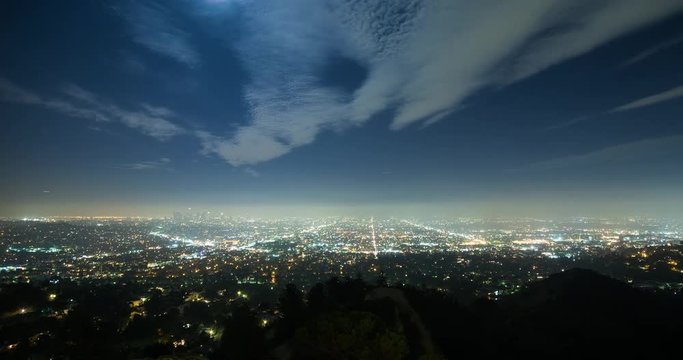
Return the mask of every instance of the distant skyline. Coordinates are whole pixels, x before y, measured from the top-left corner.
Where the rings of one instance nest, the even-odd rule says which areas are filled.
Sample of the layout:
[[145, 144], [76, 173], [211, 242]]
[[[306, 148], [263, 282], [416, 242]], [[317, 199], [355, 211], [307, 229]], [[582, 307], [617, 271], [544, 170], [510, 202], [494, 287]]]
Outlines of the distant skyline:
[[206, 0], [105, 2], [9, 0], [0, 5], [0, 216], [118, 215], [165, 216], [188, 208], [247, 216], [330, 215], [437, 216], [655, 216], [683, 218], [683, 30], [683, 3], [679, 0], [476, 1]]

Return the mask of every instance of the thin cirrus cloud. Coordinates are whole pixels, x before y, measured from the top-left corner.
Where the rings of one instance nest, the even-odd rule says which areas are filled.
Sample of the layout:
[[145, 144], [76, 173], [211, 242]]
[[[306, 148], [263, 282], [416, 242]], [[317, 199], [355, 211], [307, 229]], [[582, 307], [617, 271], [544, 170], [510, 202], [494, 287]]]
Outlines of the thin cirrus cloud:
[[246, 173], [246, 174], [256, 178], [259, 177], [260, 177], [261, 174], [259, 172], [252, 168], [246, 167], [248, 168], [244, 168], [244, 173]]
[[7, 102], [40, 107], [72, 117], [102, 122], [117, 122], [159, 140], [165, 141], [186, 131], [168, 119], [175, 115], [169, 110], [161, 107], [155, 107], [145, 104], [141, 105], [142, 110], [128, 110], [102, 100], [94, 94], [73, 84], [65, 85], [62, 90], [64, 97], [45, 97], [23, 88], [4, 78], [0, 78], [0, 100]]
[[652, 95], [642, 98], [636, 100], [623, 105], [616, 107], [609, 112], [620, 112], [654, 105], [660, 103], [678, 98], [683, 97], [683, 85], [681, 85], [657, 94]]
[[169, 169], [170, 162], [172, 161], [168, 158], [163, 157], [158, 160], [144, 161], [136, 163], [126, 164], [122, 167], [130, 170], [146, 170], [165, 169]]
[[[240, 7], [246, 22], [242, 39], [235, 47], [252, 80], [245, 86], [245, 99], [250, 109], [250, 121], [226, 136], [199, 133], [204, 152], [218, 155], [234, 166], [252, 165], [279, 157], [298, 147], [312, 143], [320, 132], [361, 125], [379, 113], [389, 110], [394, 114], [390, 129], [399, 130], [416, 123], [431, 124], [456, 111], [471, 94], [485, 87], [507, 85], [526, 78], [563, 61], [576, 57], [631, 31], [682, 10], [683, 2], [676, 0], [537, 1], [533, 0], [511, 1], [401, 0], [388, 2], [366, 0], [348, 1], [292, 0], [243, 2]], [[351, 93], [325, 85], [321, 70], [333, 56], [345, 56], [367, 68], [368, 76], [360, 87]]]
[[660, 159], [664, 156], [672, 154], [680, 154], [683, 150], [683, 136], [679, 135], [672, 135], [663, 137], [643, 139], [622, 144], [614, 145], [582, 154], [556, 158], [532, 164], [522, 170], [576, 169], [580, 167], [613, 165], [621, 163], [640, 163]]
[[[641, 98], [616, 107], [605, 112], [606, 114], [622, 112], [650, 106], [678, 98], [683, 97], [683, 85], [659, 93]], [[553, 125], [545, 129], [548, 131], [561, 129], [576, 125], [577, 124], [582, 123], [595, 117], [593, 116], [580, 116], [565, 122]]]
[[620, 66], [621, 68], [628, 67], [641, 62], [651, 57], [656, 54], [669, 49], [683, 42], [683, 35], [679, 35], [679, 36], [672, 38], [657, 44], [639, 53], [623, 62]]
[[199, 54], [192, 45], [190, 34], [172, 20], [169, 9], [160, 3], [154, 2], [150, 2], [134, 1], [125, 13], [125, 18], [128, 22], [135, 42], [143, 46], [153, 52], [181, 63], [189, 67], [193, 68], [197, 66], [201, 63]]

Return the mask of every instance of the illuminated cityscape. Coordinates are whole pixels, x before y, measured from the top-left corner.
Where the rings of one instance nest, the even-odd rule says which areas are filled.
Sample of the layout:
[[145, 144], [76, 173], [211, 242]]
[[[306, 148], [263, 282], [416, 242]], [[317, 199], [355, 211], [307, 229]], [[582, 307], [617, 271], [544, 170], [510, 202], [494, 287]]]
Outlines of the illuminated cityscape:
[[[72, 217], [5, 219], [0, 222], [0, 283], [7, 287], [2, 291], [21, 295], [3, 306], [5, 329], [13, 329], [18, 318], [38, 326], [30, 336], [3, 334], [12, 340], [1, 350], [8, 354], [22, 354], [18, 349], [56, 349], [51, 343], [67, 336], [50, 324], [73, 321], [84, 309], [95, 314], [118, 303], [118, 331], [129, 343], [128, 355], [149, 356], [190, 353], [197, 356], [221, 353], [231, 327], [218, 321], [220, 314], [245, 304], [255, 305], [254, 320], [262, 329], [278, 332], [288, 315], [282, 289], [290, 290], [291, 283], [310, 290], [307, 303], [314, 304], [314, 291], [322, 285], [330, 292], [336, 286], [351, 292], [359, 283], [436, 292], [473, 307], [481, 299], [504, 303], [532, 285], [559, 273], [574, 274], [577, 268], [590, 269], [621, 281], [638, 290], [681, 298], [683, 291], [683, 226], [678, 222], [644, 218], [605, 219], [589, 218], [550, 220], [523, 218], [428, 220], [372, 217], [368, 218], [338, 217], [266, 219], [236, 218], [208, 212], [186, 213], [176, 212], [166, 218]], [[101, 334], [106, 323], [93, 322], [93, 331]], [[17, 290], [12, 286], [29, 286], [33, 295]], [[150, 333], [144, 326], [160, 327]], [[122, 356], [123, 348], [114, 348]], [[180, 313], [168, 313], [177, 308]]]
[[263, 220], [231, 218], [209, 213], [184, 214], [176, 212], [173, 217], [162, 219], [120, 218], [55, 218], [7, 220], [2, 223], [2, 281], [7, 282], [26, 282], [56, 278], [88, 282], [139, 282], [155, 286], [180, 288], [218, 277], [225, 281], [255, 289], [264, 296], [274, 296], [283, 284], [294, 283], [307, 287], [335, 276], [375, 279], [382, 275], [390, 282], [452, 291], [461, 286], [475, 289], [474, 295], [493, 297], [514, 292], [528, 282], [574, 267], [590, 268], [617, 277], [637, 287], [651, 288], [678, 293], [683, 287], [682, 246], [683, 226], [654, 219], [633, 219], [613, 220], [581, 218], [564, 221], [528, 219], [480, 219], [468, 218], [449, 221], [422, 221], [405, 219], [341, 218]]
[[[573, 267], [593, 268], [620, 278], [639, 287], [650, 287], [677, 292], [683, 287], [683, 274], [681, 246], [683, 231], [681, 226], [651, 219], [626, 219], [619, 221], [586, 218], [564, 222], [529, 219], [461, 219], [454, 221], [418, 221], [398, 219], [381, 220], [345, 218], [261, 220], [227, 218], [206, 213], [187, 215], [176, 213], [173, 218], [159, 219], [95, 218], [71, 219], [26, 219], [2, 222], [2, 281], [21, 282], [57, 278], [79, 281], [136, 281], [153, 285], [176, 286], [200, 283], [215, 276], [267, 292], [283, 284], [294, 283], [309, 286], [333, 276], [375, 278], [384, 273], [388, 281], [418, 286], [422, 284], [445, 291], [453, 285], [480, 284], [476, 294], [490, 296], [512, 292], [527, 282]], [[376, 234], [377, 258], [373, 245], [373, 230]]]

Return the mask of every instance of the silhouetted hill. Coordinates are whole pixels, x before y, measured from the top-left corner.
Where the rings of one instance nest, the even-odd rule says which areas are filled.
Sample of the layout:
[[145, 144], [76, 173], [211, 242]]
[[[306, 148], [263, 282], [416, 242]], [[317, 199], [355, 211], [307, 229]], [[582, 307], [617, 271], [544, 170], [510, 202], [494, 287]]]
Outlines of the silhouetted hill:
[[576, 358], [586, 356], [603, 355], [630, 358], [654, 354], [667, 348], [680, 334], [681, 309], [680, 305], [663, 296], [637, 290], [627, 284], [589, 270], [572, 269], [531, 284], [524, 290], [501, 301], [500, 306], [506, 318], [505, 324], [520, 353], [559, 358]]
[[608, 303], [614, 305], [637, 301], [642, 301], [651, 297], [623, 282], [600, 274], [595, 271], [577, 268], [551, 275], [545, 279], [530, 284], [520, 292], [503, 299], [501, 303], [507, 306], [516, 306], [527, 308], [554, 303], [570, 302], [575, 306], [588, 306], [597, 304]]
[[[356, 334], [361, 330], [348, 326], [361, 318], [360, 311], [377, 327], [392, 332], [395, 345], [407, 349], [408, 358], [432, 357], [482, 359], [496, 357], [551, 358], [583, 358], [597, 355], [624, 358], [640, 358], [663, 353], [681, 336], [681, 303], [665, 296], [638, 290], [621, 281], [585, 269], [571, 269], [530, 284], [519, 293], [505, 297], [499, 302], [483, 299], [464, 306], [448, 295], [436, 291], [403, 286], [397, 287], [372, 287], [358, 280], [332, 281], [314, 287], [308, 299], [316, 298], [314, 309], [327, 309], [310, 312], [305, 308], [297, 312], [301, 319], [289, 323], [296, 335], [309, 334], [306, 342], [296, 341], [297, 336], [285, 337], [284, 343], [292, 344], [293, 353], [278, 353], [284, 358], [322, 358], [370, 358], [350, 350], [374, 348], [379, 338], [363, 336], [340, 357], [325, 351], [330, 345], [347, 339], [344, 334]], [[320, 323], [325, 324], [328, 337], [321, 336]], [[386, 358], [386, 351], [375, 358]], [[313, 328], [316, 336], [311, 338]]]
[[636, 289], [625, 283], [589, 270], [571, 269], [530, 284], [519, 292], [496, 301], [483, 298], [466, 305], [458, 303], [452, 295], [434, 290], [405, 286], [388, 286], [382, 282], [371, 284], [359, 278], [333, 278], [304, 292], [294, 285], [287, 285], [275, 305], [252, 303], [245, 298], [207, 297], [210, 291], [195, 289], [188, 293], [154, 291], [152, 296], [143, 300], [138, 294], [145, 289], [123, 285], [68, 286], [57, 289], [59, 294], [53, 301], [38, 285], [4, 285], [1, 290], [3, 308], [13, 309], [26, 306], [26, 313], [8, 311], [0, 321], [0, 355], [7, 359], [43, 358], [80, 359], [102, 358], [286, 359], [486, 359], [490, 358], [559, 359], [602, 357], [625, 359], [659, 357], [672, 350], [682, 335], [683, 307], [679, 298]]

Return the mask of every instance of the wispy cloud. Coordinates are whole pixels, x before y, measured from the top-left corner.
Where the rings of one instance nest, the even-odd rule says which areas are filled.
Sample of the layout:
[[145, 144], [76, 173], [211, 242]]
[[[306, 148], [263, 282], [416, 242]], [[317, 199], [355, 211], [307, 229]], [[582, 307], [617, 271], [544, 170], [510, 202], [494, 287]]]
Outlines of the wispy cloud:
[[628, 59], [621, 64], [620, 63], [620, 67], [627, 67], [633, 65], [642, 61], [658, 53], [668, 49], [677, 45], [683, 42], [683, 35], [679, 35], [679, 36], [672, 38], [657, 44], [647, 49]]
[[161, 55], [171, 58], [190, 67], [196, 67], [201, 63], [199, 54], [191, 43], [191, 38], [189, 33], [181, 28], [179, 24], [175, 23], [169, 13], [171, 11], [162, 4], [154, 1], [133, 1], [125, 16], [130, 25], [133, 35], [134, 41], [152, 51]]
[[137, 163], [125, 164], [122, 168], [133, 170], [148, 170], [161, 169], [166, 168], [166, 170], [172, 161], [168, 158], [162, 158], [158, 160], [148, 161], [139, 162]]
[[[653, 95], [642, 98], [617, 107], [609, 110], [601, 114], [607, 114], [625, 111], [639, 108], [654, 105], [658, 103], [668, 101], [679, 97], [683, 97], [683, 85], [669, 90]], [[565, 122], [552, 125], [544, 129], [547, 131], [551, 131], [558, 130], [574, 126], [596, 118], [595, 114], [591, 116], [587, 115], [577, 117]]]
[[651, 95], [628, 103], [617, 107], [611, 110], [610, 112], [618, 112], [630, 110], [653, 105], [681, 97], [683, 97], [683, 85], [682, 85], [657, 94]]
[[247, 167], [247, 168], [244, 169], [244, 172], [249, 175], [253, 177], [260, 177], [261, 175], [259, 172], [252, 168]]
[[[246, 87], [245, 96], [251, 111], [250, 122], [224, 137], [205, 133], [200, 136], [205, 152], [217, 154], [232, 165], [248, 165], [270, 160], [313, 141], [321, 131], [343, 129], [362, 124], [382, 111], [393, 110], [392, 129], [401, 129], [418, 122], [433, 124], [454, 111], [473, 93], [487, 86], [502, 86], [524, 79], [558, 63], [585, 53], [621, 35], [683, 9], [683, 2], [676, 0], [652, 0], [645, 3], [641, 0], [569, 1], [461, 1], [455, 0], [341, 1], [295, 0], [284, 2], [267, 0], [244, 3], [243, 8], [247, 25], [237, 51], [250, 74], [251, 82]], [[320, 71], [331, 57], [340, 55], [353, 59], [367, 68], [369, 75], [359, 89], [349, 94], [337, 88], [324, 87]]]
[[644, 139], [622, 144], [611, 146], [597, 150], [577, 155], [572, 155], [534, 163], [518, 170], [540, 170], [573, 169], [582, 167], [631, 164], [656, 159], [661, 159], [663, 156], [680, 154], [683, 150], [683, 135], [675, 135], [663, 137]]
[[146, 112], [153, 116], [164, 117], [174, 117], [177, 115], [173, 111], [167, 108], [159, 106], [155, 106], [144, 103], [142, 103], [141, 106]]
[[551, 125], [546, 128], [545, 127], [545, 131], [553, 131], [562, 129], [570, 127], [586, 121], [592, 118], [591, 116], [579, 116], [564, 122]]
[[[184, 132], [183, 129], [169, 120], [173, 114], [166, 109], [151, 107], [147, 105], [142, 105], [140, 110], [128, 110], [103, 100], [91, 92], [72, 84], [64, 86], [62, 90], [64, 97], [45, 97], [17, 85], [6, 79], [0, 78], [0, 101], [36, 106], [77, 118], [102, 122], [117, 122], [151, 137], [164, 141]], [[159, 115], [165, 110], [165, 115]]]

